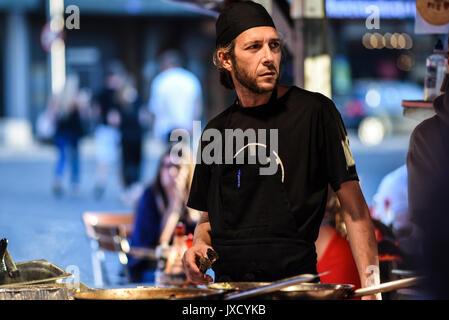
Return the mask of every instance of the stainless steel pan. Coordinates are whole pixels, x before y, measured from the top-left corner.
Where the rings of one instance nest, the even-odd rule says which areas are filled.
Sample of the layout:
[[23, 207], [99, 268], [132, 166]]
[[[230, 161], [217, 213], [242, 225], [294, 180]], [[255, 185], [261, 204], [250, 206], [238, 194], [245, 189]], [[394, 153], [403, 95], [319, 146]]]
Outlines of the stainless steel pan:
[[[328, 300], [349, 299], [378, 293], [387, 292], [416, 285], [421, 278], [415, 277], [388, 282], [367, 288], [354, 290], [354, 286], [349, 284], [326, 284], [304, 283], [287, 287], [273, 292], [259, 294], [258, 299], [281, 300]], [[228, 299], [237, 292], [242, 293], [248, 290], [263, 287], [271, 283], [255, 282], [224, 282], [211, 284], [207, 287], [218, 290], [228, 290]], [[240, 298], [245, 298], [241, 294]]]
[[225, 300], [246, 299], [251, 297], [258, 296], [275, 292], [293, 285], [297, 285], [314, 280], [315, 279], [328, 273], [328, 272], [317, 275], [305, 274], [296, 276], [280, 280], [264, 285], [255, 288], [229, 294], [224, 297]]
[[[386, 292], [412, 286], [418, 283], [420, 279], [415, 277], [385, 283], [380, 285], [354, 290], [354, 285], [342, 284], [326, 284], [304, 283], [289, 286], [278, 289], [274, 289], [273, 283], [247, 282], [216, 283], [210, 284], [208, 289], [202, 288], [158, 288], [154, 287], [132, 288], [108, 289], [94, 289], [74, 294], [74, 299], [93, 300], [206, 300], [220, 300], [247, 299], [253, 297], [258, 299], [279, 300], [305, 300], [309, 299], [318, 300], [325, 300], [348, 299], [374, 294], [381, 292]], [[263, 291], [267, 289], [274, 291], [269, 292]], [[300, 281], [297, 276], [296, 281]]]
[[293, 277], [274, 282], [258, 288], [254, 288], [250, 290], [230, 294], [229, 297], [224, 295], [230, 291], [220, 289], [190, 288], [164, 288], [150, 287], [130, 288], [108, 289], [96, 289], [74, 294], [74, 299], [97, 300], [182, 300], [187, 299], [191, 300], [204, 299], [239, 299], [241, 295], [246, 298], [250, 296], [258, 295], [261, 292], [271, 292], [284, 287], [309, 281], [318, 277], [320, 275], [311, 275], [307, 274]]
[[221, 299], [225, 292], [224, 290], [193, 288], [170, 288], [148, 287], [144, 287], [142, 288], [129, 288], [107, 289], [95, 289], [77, 293], [73, 297], [79, 300], [186, 300], [214, 300]]

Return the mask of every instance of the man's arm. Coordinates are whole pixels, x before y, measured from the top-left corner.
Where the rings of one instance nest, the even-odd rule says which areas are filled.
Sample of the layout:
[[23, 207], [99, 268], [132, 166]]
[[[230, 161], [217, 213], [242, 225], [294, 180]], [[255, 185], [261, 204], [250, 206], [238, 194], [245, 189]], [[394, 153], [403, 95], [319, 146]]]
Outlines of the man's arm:
[[210, 220], [209, 222], [208, 212], [202, 212], [201, 216], [196, 227], [195, 226], [193, 245], [202, 244], [204, 244], [210, 246], [211, 244], [210, 229], [211, 231]]
[[197, 262], [201, 257], [207, 257], [207, 249], [211, 248], [211, 241], [210, 232], [211, 228], [209, 219], [208, 212], [203, 212], [197, 225], [195, 228], [194, 235], [193, 246], [186, 251], [183, 257], [183, 263], [184, 271], [189, 281], [196, 284], [205, 284], [214, 280], [208, 275], [204, 274], [200, 271], [198, 267]]
[[[347, 230], [350, 246], [356, 263], [360, 278], [362, 287], [374, 285], [380, 283], [378, 252], [377, 243], [375, 238], [374, 229], [366, 202], [361, 191], [358, 181], [348, 181], [341, 184], [340, 189], [336, 192], [341, 204], [343, 215]], [[364, 297], [370, 299], [381, 298], [380, 293], [379, 295]]]

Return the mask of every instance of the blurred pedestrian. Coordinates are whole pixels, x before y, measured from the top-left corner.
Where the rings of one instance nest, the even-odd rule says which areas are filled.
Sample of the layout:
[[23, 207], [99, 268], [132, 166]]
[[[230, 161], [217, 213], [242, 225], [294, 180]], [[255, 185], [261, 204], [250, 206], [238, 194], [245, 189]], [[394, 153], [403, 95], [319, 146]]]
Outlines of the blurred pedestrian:
[[144, 113], [146, 112], [142, 105], [138, 95], [138, 92], [134, 85], [133, 81], [128, 77], [118, 92], [118, 100], [120, 107], [120, 121], [121, 143], [121, 169], [123, 189], [122, 196], [122, 200], [131, 206], [137, 194], [141, 189], [139, 184], [141, 176], [141, 171], [143, 155], [143, 141], [144, 131], [147, 126], [146, 118]]
[[178, 51], [172, 50], [167, 50], [160, 56], [160, 65], [161, 71], [154, 79], [151, 86], [149, 105], [149, 109], [155, 117], [154, 123], [153, 134], [155, 138], [164, 143], [168, 142], [171, 131], [178, 128], [187, 130], [192, 133], [194, 120], [201, 120], [202, 110], [202, 91], [199, 79], [191, 72], [182, 67], [181, 57]]
[[[190, 183], [193, 172], [193, 164], [178, 164], [170, 158], [170, 149], [168, 149], [161, 158], [156, 177], [153, 183], [147, 186], [137, 205], [135, 216], [135, 221], [132, 236], [130, 240], [131, 247], [136, 247], [155, 248], [158, 244], [169, 242], [171, 237], [174, 226], [177, 221], [171, 221], [171, 217], [174, 209], [180, 207], [180, 217], [178, 221], [183, 222], [186, 226], [187, 233], [193, 233], [195, 225], [199, 218], [199, 212], [186, 207], [185, 204], [190, 187]], [[150, 261], [129, 256], [128, 269], [132, 282], [155, 282], [156, 261]]]
[[106, 183], [111, 166], [117, 164], [120, 139], [120, 106], [118, 100], [118, 91], [123, 85], [124, 79], [126, 74], [125, 70], [120, 62], [112, 61], [107, 67], [104, 87], [96, 97], [93, 112], [95, 118], [97, 123], [95, 131], [96, 163], [96, 170], [94, 194], [97, 199], [101, 198], [106, 188]]
[[[79, 142], [81, 138], [85, 133], [85, 127], [84, 123], [86, 119], [87, 112], [89, 105], [89, 97], [87, 92], [78, 90], [78, 78], [75, 76], [68, 76], [65, 88], [61, 96], [56, 99], [57, 110], [56, 123], [56, 131], [54, 141], [59, 153], [55, 171], [53, 190], [54, 194], [58, 196], [62, 194], [63, 190], [63, 178], [66, 162], [70, 162], [71, 177], [70, 179], [72, 192], [76, 193], [79, 191], [80, 175]], [[55, 99], [51, 101], [55, 104]]]
[[44, 144], [49, 144], [53, 145], [56, 131], [56, 121], [58, 109], [58, 100], [56, 96], [50, 93], [47, 103], [46, 108], [38, 116], [36, 120], [36, 137], [38, 141]]
[[402, 252], [407, 256], [407, 261], [404, 261], [404, 267], [413, 268], [415, 261], [419, 255], [419, 246], [421, 234], [419, 228], [410, 220], [408, 204], [408, 188], [407, 167], [405, 164], [400, 167], [387, 174], [382, 180], [373, 199], [374, 204], [372, 210], [372, 215], [373, 219], [377, 219], [390, 229], [393, 234], [394, 238]]

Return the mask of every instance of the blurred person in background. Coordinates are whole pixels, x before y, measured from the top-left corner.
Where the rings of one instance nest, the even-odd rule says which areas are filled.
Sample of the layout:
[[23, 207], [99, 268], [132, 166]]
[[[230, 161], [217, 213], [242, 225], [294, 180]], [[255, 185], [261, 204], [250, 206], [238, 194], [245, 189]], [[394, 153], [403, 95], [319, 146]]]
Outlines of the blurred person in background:
[[374, 197], [374, 203], [371, 214], [373, 218], [381, 222], [390, 229], [398, 246], [406, 259], [403, 263], [402, 268], [413, 268], [419, 253], [419, 246], [421, 234], [419, 229], [410, 219], [408, 205], [407, 167], [405, 164], [389, 173], [383, 178]]
[[[170, 158], [170, 149], [168, 149], [161, 158], [156, 177], [153, 183], [148, 185], [138, 202], [135, 212], [135, 219], [133, 231], [130, 240], [130, 246], [135, 247], [154, 248], [164, 240], [162, 235], [170, 216], [177, 205], [181, 204], [181, 213], [179, 221], [185, 224], [187, 233], [193, 233], [196, 223], [199, 218], [199, 212], [186, 207], [185, 204], [190, 187], [190, 183], [193, 172], [193, 164], [177, 164]], [[156, 261], [152, 261], [138, 258], [129, 255], [127, 267], [132, 282], [155, 282], [155, 277]]]
[[346, 230], [344, 224], [341, 208], [338, 198], [333, 190], [329, 187], [327, 204], [324, 217], [320, 227], [318, 237], [315, 243], [317, 255], [317, 272], [320, 273], [330, 271], [330, 273], [320, 277], [322, 283], [333, 283], [350, 284], [354, 285], [354, 289], [361, 288], [360, 279], [356, 264], [353, 257], [350, 245], [346, 238]]
[[419, 261], [419, 269], [424, 276], [423, 291], [425, 298], [436, 299], [449, 299], [449, 277], [448, 273], [449, 267], [449, 203], [448, 198], [449, 190], [449, 92], [448, 73], [441, 89], [445, 94], [439, 96], [432, 102], [436, 115], [420, 123], [411, 134], [409, 148], [407, 156], [409, 208], [411, 220], [422, 229], [422, 257]]
[[[60, 97], [56, 97], [56, 103], [57, 108], [56, 117], [56, 131], [54, 141], [59, 153], [59, 156], [56, 164], [53, 191], [56, 196], [60, 196], [63, 191], [63, 176], [66, 162], [68, 158], [70, 164], [71, 176], [71, 191], [76, 194], [79, 190], [80, 176], [79, 141], [85, 133], [85, 124], [87, 119], [90, 100], [89, 94], [85, 91], [79, 90], [78, 77], [71, 75], [67, 77], [66, 85], [63, 92]], [[52, 100], [53, 105], [55, 100]]]
[[118, 100], [120, 107], [120, 121], [121, 143], [121, 168], [123, 188], [122, 199], [126, 204], [132, 205], [141, 192], [141, 188], [139, 184], [141, 176], [141, 167], [143, 155], [143, 135], [148, 123], [147, 111], [143, 108], [133, 81], [129, 76], [118, 92]]
[[36, 137], [40, 143], [49, 144], [53, 145], [55, 137], [56, 129], [56, 119], [58, 111], [58, 99], [56, 95], [50, 94], [45, 108], [38, 116], [36, 120]]
[[120, 105], [118, 99], [118, 91], [123, 85], [126, 74], [125, 70], [121, 63], [117, 61], [112, 61], [107, 66], [104, 87], [96, 97], [93, 109], [93, 114], [97, 123], [94, 134], [95, 138], [96, 156], [96, 172], [94, 194], [97, 199], [101, 198], [105, 190], [110, 167], [116, 163], [118, 158], [118, 151], [120, 140]]
[[199, 79], [191, 72], [181, 67], [182, 63], [180, 53], [175, 50], [167, 50], [160, 55], [160, 67], [161, 71], [154, 79], [152, 83], [150, 92], [149, 109], [154, 116], [153, 136], [164, 144], [167, 144], [171, 131], [175, 129], [184, 129], [192, 133], [194, 120], [201, 120], [202, 112], [202, 91]]

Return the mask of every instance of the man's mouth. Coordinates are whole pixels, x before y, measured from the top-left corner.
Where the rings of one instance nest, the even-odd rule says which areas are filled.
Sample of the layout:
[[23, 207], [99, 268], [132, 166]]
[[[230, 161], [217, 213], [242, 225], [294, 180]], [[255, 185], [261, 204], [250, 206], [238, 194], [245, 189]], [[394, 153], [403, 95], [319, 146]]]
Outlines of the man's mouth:
[[260, 75], [261, 76], [273, 76], [277, 73], [273, 72], [267, 72]]

